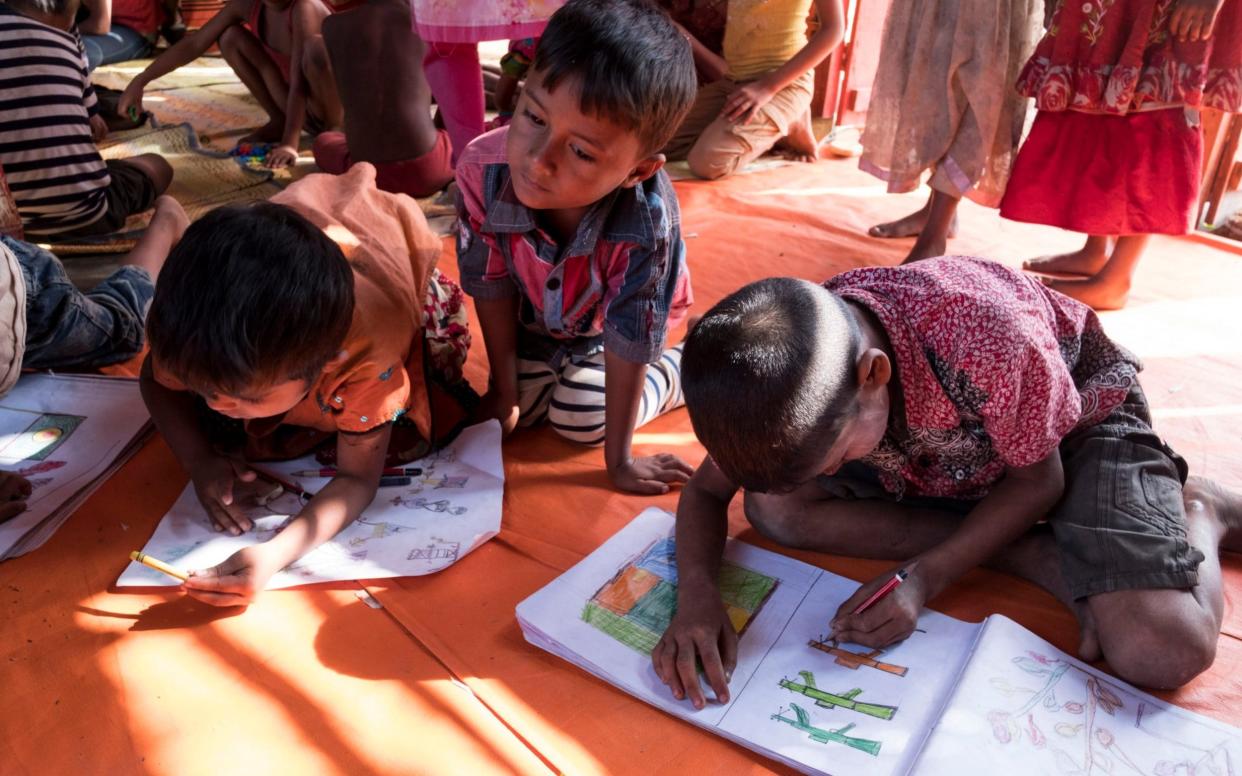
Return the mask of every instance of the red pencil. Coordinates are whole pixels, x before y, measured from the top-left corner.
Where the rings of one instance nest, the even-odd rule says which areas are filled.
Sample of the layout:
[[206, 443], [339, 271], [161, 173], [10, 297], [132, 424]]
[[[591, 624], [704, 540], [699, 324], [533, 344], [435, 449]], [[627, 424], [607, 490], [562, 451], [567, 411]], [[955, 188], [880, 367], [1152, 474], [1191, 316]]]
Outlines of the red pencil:
[[902, 569], [897, 572], [895, 576], [869, 597], [852, 612], [854, 616], [862, 613], [896, 589], [907, 578], [908, 574], [906, 570]]

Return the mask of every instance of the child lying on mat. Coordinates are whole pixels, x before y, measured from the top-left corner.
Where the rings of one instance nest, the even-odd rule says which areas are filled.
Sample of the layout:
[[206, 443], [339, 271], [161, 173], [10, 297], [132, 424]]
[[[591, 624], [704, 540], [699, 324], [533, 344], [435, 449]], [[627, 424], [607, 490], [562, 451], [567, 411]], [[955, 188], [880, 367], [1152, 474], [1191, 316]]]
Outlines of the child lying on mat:
[[214, 44], [218, 44], [222, 55], [270, 118], [267, 124], [242, 138], [241, 142], [267, 142], [278, 143], [267, 155], [267, 166], [280, 169], [297, 161], [300, 135], [304, 124], [313, 132], [341, 127], [342, 109], [320, 33], [323, 22], [332, 10], [320, 0], [232, 0], [200, 29], [192, 32], [164, 52], [128, 84], [118, 103], [118, 113], [124, 116], [134, 107], [141, 113], [143, 92], [148, 84], [203, 55]]
[[[22, 369], [93, 369], [133, 358], [143, 349], [146, 311], [154, 292], [155, 280], [165, 259], [189, 224], [184, 212], [172, 197], [159, 197], [151, 224], [133, 250], [119, 261], [122, 266], [88, 292], [81, 292], [69, 279], [60, 260], [38, 246], [0, 234], [0, 374], [0, 397], [7, 393], [17, 381]], [[23, 477], [0, 471], [0, 523], [24, 512], [31, 487]]]
[[192, 478], [197, 494], [217, 529], [239, 534], [253, 527], [238, 505], [253, 495], [257, 475], [247, 462], [300, 457], [334, 439], [336, 475], [304, 508], [300, 515], [272, 540], [242, 550], [214, 568], [195, 573], [183, 586], [190, 595], [218, 606], [249, 603], [274, 573], [331, 537], [356, 518], [374, 498], [384, 466], [415, 459], [450, 437], [467, 413], [472, 395], [460, 380], [468, 339], [461, 291], [433, 269], [441, 247], [413, 200], [376, 189], [374, 167], [362, 162], [342, 176], [310, 175], [263, 204], [218, 208], [192, 225], [169, 257], [151, 304], [148, 329], [151, 351], [142, 371], [142, 392], [155, 423]]
[[506, 431], [548, 419], [560, 435], [583, 444], [604, 444], [608, 473], [618, 489], [660, 494], [689, 477], [692, 467], [670, 454], [633, 458], [630, 447], [634, 428], [681, 404], [679, 348], [664, 351], [667, 330], [683, 319], [691, 298], [676, 197], [659, 152], [693, 100], [695, 77], [689, 46], [664, 13], [640, 0], [572, 0], [554, 14], [541, 41], [511, 124], [475, 139], [462, 154], [456, 172], [460, 188], [458, 258], [463, 288], [474, 297], [492, 371], [481, 414], [500, 419]]
[[736, 638], [714, 584], [727, 528], [726, 507], [740, 486], [745, 490], [745, 516], [759, 532], [782, 545], [836, 554], [904, 561], [907, 581], [859, 615], [853, 612], [895, 574], [887, 571], [842, 603], [831, 620], [832, 638], [879, 648], [909, 637], [921, 607], [975, 566], [987, 564], [1037, 582], [1073, 608], [1080, 620], [1084, 660], [1106, 659], [1117, 675], [1135, 684], [1166, 688], [1182, 685], [1212, 664], [1223, 612], [1219, 551], [1242, 551], [1242, 496], [1201, 478], [1187, 479], [1187, 464], [1153, 431], [1134, 356], [1109, 340], [1092, 310], [1007, 267], [977, 259], [951, 256], [900, 268], [864, 268], [839, 275], [822, 286], [782, 277], [748, 285], [710, 310], [687, 337], [683, 361], [685, 394], [694, 429], [710, 455], [683, 491], [677, 519], [678, 607], [673, 621], [652, 654], [656, 670], [677, 697], [705, 703], [694, 665], [697, 656], [718, 699], [728, 698], [727, 681], [736, 659]]
[[0, 112], [0, 162], [27, 235], [60, 239], [115, 232], [123, 227], [129, 215], [150, 209], [172, 180], [172, 169], [162, 157], [152, 154], [104, 162], [94, 144], [105, 137], [108, 131], [87, 73], [85, 55], [73, 21], [80, 5], [78, 0], [11, 0], [0, 7], [0, 93], [5, 107]]

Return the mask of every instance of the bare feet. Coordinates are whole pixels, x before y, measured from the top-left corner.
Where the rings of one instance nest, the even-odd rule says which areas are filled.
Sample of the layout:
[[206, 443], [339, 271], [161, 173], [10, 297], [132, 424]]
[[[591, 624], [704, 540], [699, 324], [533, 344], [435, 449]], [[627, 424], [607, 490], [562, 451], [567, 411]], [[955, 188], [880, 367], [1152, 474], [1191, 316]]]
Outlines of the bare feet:
[[793, 122], [789, 128], [789, 132], [778, 144], [787, 158], [797, 161], [809, 163], [817, 161], [819, 157], [819, 144], [814, 135], [809, 109], [798, 119]]
[[1070, 253], [1040, 257], [1023, 262], [1023, 269], [1033, 272], [1077, 275], [1092, 277], [1101, 271], [1108, 260], [1107, 243], [1100, 244], [1089, 241], [1082, 249]]
[[947, 241], [945, 237], [933, 234], [930, 230], [924, 229], [901, 264], [911, 264], [926, 259], [945, 255], [947, 250]]
[[1231, 552], [1242, 552], [1242, 494], [1225, 488], [1214, 481], [1201, 477], [1191, 476], [1184, 487], [1183, 494], [1188, 517], [1193, 517], [1193, 513], [1201, 513], [1210, 520], [1216, 528], [1220, 549]]
[[1102, 271], [1098, 276], [1082, 279], [1062, 279], [1045, 276], [1039, 276], [1044, 285], [1084, 303], [1096, 310], [1104, 311], [1121, 309], [1127, 304], [1130, 287], [1128, 278], [1107, 278]]
[[256, 129], [239, 139], [239, 143], [275, 143], [282, 139], [284, 128], [284, 122], [283, 117], [279, 122], [273, 119], [263, 126]]
[[[928, 203], [918, 210], [900, 219], [890, 222], [879, 224], [870, 228], [867, 233], [873, 237], [890, 239], [920, 236], [927, 222], [930, 211], [930, 197]], [[957, 236], [957, 218], [954, 214], [945, 237], [952, 238]]]
[[135, 247], [122, 259], [121, 264], [136, 266], [148, 271], [153, 280], [157, 277], [168, 255], [189, 226], [189, 219], [179, 202], [170, 196], [165, 195], [155, 199], [155, 210], [149, 225]]

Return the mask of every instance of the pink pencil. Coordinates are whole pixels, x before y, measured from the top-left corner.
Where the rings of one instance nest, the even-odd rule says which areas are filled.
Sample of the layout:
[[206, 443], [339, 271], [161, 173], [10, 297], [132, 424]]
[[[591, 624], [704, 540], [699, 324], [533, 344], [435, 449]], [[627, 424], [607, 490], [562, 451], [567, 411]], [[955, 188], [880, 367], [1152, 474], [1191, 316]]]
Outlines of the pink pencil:
[[852, 612], [854, 616], [862, 613], [896, 589], [907, 578], [908, 574], [904, 569], [898, 571], [895, 576], [869, 597]]

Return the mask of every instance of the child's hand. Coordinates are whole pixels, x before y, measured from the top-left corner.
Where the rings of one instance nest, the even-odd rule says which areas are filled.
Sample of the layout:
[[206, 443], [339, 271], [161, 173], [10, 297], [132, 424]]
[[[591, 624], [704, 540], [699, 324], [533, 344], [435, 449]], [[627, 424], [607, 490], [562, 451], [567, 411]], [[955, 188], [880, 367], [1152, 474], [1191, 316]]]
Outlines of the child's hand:
[[237, 606], [250, 604], [265, 587], [269, 580], [281, 567], [269, 549], [270, 545], [261, 544], [239, 550], [219, 565], [208, 569], [190, 572], [190, 576], [183, 584], [184, 591], [193, 598], [217, 606]]
[[31, 483], [20, 475], [10, 472], [0, 472], [0, 523], [10, 520], [25, 511], [27, 507], [26, 501], [31, 494], [33, 489]]
[[97, 114], [89, 117], [89, 123], [91, 130], [91, 135], [94, 142], [98, 143], [107, 137], [108, 133], [108, 127], [105, 119], [101, 116]]
[[238, 506], [255, 495], [252, 484], [257, 482], [257, 474], [248, 468], [243, 461], [221, 456], [212, 456], [207, 460], [192, 468], [192, 479], [198, 498], [207, 511], [215, 529], [237, 535], [252, 528], [253, 523]]
[[610, 473], [614, 485], [619, 489], [642, 494], [660, 494], [667, 493], [672, 483], [686, 483], [694, 472], [694, 468], [677, 456], [666, 453], [656, 455], [629, 459]]
[[676, 613], [651, 655], [653, 666], [658, 676], [670, 689], [676, 699], [681, 700], [688, 697], [696, 709], [702, 709], [707, 702], [698, 675], [696, 660], [701, 662], [704, 673], [719, 703], [727, 703], [729, 699], [727, 686], [736, 665], [738, 639], [718, 592], [713, 584], [697, 595], [685, 590], [680, 591]]
[[476, 410], [476, 416], [480, 421], [494, 419], [501, 421], [502, 435], [507, 436], [516, 428], [519, 418], [520, 411], [517, 400], [503, 396], [492, 387], [483, 395]]
[[[118, 100], [116, 107], [117, 115], [122, 118], [133, 118], [133, 115], [141, 115], [144, 111], [142, 99], [144, 91], [136, 80], [129, 83]], [[132, 115], [130, 109], [135, 109]]]
[[916, 629], [919, 615], [926, 601], [927, 584], [917, 562], [906, 566], [907, 578], [897, 588], [859, 615], [851, 614], [877, 590], [892, 579], [896, 570], [888, 572], [862, 586], [840, 606], [830, 624], [831, 632], [828, 638], [874, 648], [881, 648], [908, 638]]
[[1178, 0], [1169, 22], [1169, 29], [1172, 35], [1182, 42], [1193, 42], [1207, 39], [1212, 33], [1216, 18], [1224, 0]]
[[295, 164], [298, 158], [298, 150], [289, 144], [282, 144], [276, 146], [269, 151], [266, 160], [266, 166], [272, 169], [280, 169]]
[[740, 86], [732, 92], [726, 100], [721, 112], [720, 116], [734, 123], [745, 123], [752, 119], [757, 111], [770, 102], [776, 93], [761, 79], [756, 81]]

